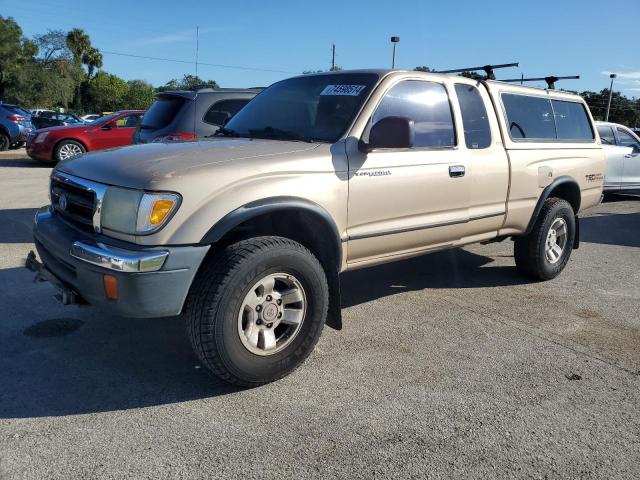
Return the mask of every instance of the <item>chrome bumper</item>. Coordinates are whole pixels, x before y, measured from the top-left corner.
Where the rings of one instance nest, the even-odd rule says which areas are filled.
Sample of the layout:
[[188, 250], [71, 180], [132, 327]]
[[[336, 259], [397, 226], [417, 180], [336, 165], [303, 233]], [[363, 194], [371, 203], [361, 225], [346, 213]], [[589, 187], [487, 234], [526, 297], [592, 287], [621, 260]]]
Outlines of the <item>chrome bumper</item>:
[[108, 269], [121, 272], [152, 272], [160, 270], [164, 264], [170, 252], [162, 250], [139, 252], [130, 251], [107, 246], [103, 244], [91, 245], [87, 243], [79, 241], [75, 241], [72, 246], [70, 252], [71, 256], [79, 260]]

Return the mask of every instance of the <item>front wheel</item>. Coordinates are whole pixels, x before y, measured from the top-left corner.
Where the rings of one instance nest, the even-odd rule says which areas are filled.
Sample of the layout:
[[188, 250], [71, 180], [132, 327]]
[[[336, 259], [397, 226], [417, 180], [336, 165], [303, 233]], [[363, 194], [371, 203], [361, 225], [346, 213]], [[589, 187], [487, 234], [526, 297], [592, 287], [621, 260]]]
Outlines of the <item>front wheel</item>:
[[54, 154], [56, 161], [60, 161], [75, 157], [87, 152], [83, 145], [78, 142], [71, 140], [63, 140], [56, 148]]
[[235, 385], [253, 387], [276, 380], [290, 373], [300, 365], [312, 351], [319, 338], [326, 319], [329, 297], [326, 276], [322, 267], [314, 255], [300, 244], [282, 237], [267, 236], [249, 239], [230, 245], [207, 260], [195, 280], [187, 300], [186, 314], [189, 337], [194, 351], [204, 365], [220, 378]]
[[8, 136], [2, 132], [0, 132], [0, 151], [5, 151], [9, 149], [11, 143], [10, 140], [9, 136]]
[[551, 198], [546, 200], [542, 208], [531, 232], [527, 235], [516, 238], [514, 246], [514, 255], [517, 268], [523, 273], [538, 280], [548, 280], [557, 276], [565, 267], [570, 257], [574, 242], [575, 234], [575, 214], [570, 204], [565, 200], [557, 198]]

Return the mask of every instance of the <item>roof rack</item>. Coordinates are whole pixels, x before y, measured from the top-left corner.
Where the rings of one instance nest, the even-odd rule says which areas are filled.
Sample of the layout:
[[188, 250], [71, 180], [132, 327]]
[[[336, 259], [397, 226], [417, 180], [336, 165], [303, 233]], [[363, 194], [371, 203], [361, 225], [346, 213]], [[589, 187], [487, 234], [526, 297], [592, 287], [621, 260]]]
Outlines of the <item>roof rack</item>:
[[487, 74], [487, 79], [492, 80], [496, 79], [494, 72], [495, 69], [515, 67], [519, 67], [519, 61], [514, 63], [501, 64], [491, 65], [487, 65], [475, 67], [459, 68], [456, 69], [442, 70], [435, 71], [435, 73], [459, 73], [475, 71], [483, 71]]
[[521, 78], [500, 80], [498, 81], [512, 83], [521, 82], [544, 81], [547, 83], [548, 89], [555, 89], [555, 83], [560, 80], [571, 79], [580, 79], [580, 75], [576, 75], [572, 76], [552, 76], [529, 78]]

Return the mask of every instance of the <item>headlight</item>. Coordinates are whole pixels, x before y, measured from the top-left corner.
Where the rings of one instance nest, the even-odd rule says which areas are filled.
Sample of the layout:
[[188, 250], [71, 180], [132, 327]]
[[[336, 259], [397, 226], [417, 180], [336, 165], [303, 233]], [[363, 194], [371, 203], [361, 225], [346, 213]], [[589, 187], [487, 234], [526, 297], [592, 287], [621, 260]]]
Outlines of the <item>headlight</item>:
[[48, 135], [49, 132], [42, 132], [40, 133], [39, 134], [38, 133], [33, 142], [36, 143], [41, 143], [45, 140]]
[[101, 216], [101, 224], [103, 228], [114, 231], [127, 234], [148, 234], [156, 231], [163, 227], [179, 206], [181, 198], [177, 193], [153, 193], [116, 187], [109, 187], [105, 194]]

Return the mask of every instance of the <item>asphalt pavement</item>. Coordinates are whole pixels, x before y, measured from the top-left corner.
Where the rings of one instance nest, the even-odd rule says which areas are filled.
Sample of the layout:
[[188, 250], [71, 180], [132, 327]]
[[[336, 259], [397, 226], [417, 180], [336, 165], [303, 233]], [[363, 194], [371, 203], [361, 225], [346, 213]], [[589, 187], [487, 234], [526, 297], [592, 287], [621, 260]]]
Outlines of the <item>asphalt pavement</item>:
[[628, 479], [640, 477], [640, 199], [620, 196], [582, 214], [580, 244], [562, 275], [550, 282], [534, 283], [515, 272], [511, 241], [448, 251], [343, 275], [343, 331], [325, 329], [315, 352], [295, 374], [273, 384], [247, 391], [227, 386], [208, 373], [191, 352], [182, 319], [133, 320], [110, 316], [93, 307], [63, 307], [54, 299], [52, 286], [32, 283], [33, 275], [21, 266], [32, 247], [31, 225], [35, 209], [47, 203], [47, 179], [51, 169], [25, 158], [22, 150], [0, 154], [0, 479], [319, 478], [591, 478]]

